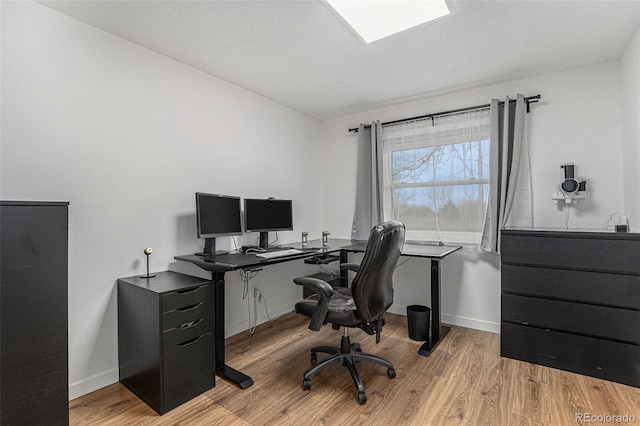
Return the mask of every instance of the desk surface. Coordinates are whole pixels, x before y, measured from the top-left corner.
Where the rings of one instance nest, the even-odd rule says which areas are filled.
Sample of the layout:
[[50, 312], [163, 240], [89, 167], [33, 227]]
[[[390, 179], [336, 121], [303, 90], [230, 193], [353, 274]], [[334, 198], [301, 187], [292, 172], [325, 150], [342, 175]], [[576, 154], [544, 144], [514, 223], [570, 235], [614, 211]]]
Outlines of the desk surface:
[[[444, 245], [442, 246], [434, 244], [410, 244], [406, 243], [402, 250], [402, 255], [407, 256], [440, 259], [456, 251], [461, 249], [461, 246], [448, 246]], [[354, 241], [350, 244], [340, 248], [344, 250], [358, 252], [362, 252], [365, 250], [367, 242], [365, 241]]]
[[[253, 254], [235, 253], [204, 256], [190, 255], [176, 256], [175, 259], [192, 263], [204, 269], [223, 272], [258, 266], [263, 266], [311, 257], [317, 254], [325, 254], [337, 252], [343, 250], [350, 252], [365, 252], [367, 241], [354, 241], [346, 239], [329, 239], [329, 248], [322, 248], [322, 240], [313, 240], [308, 242], [308, 248], [302, 249], [300, 243], [287, 244], [285, 246], [303, 250], [303, 253], [273, 258], [262, 258]], [[413, 244], [405, 244], [402, 251], [402, 255], [407, 256], [440, 259], [460, 249], [460, 246], [448, 246]]]
[[275, 264], [300, 259], [308, 258], [318, 254], [326, 254], [340, 251], [343, 246], [352, 244], [351, 240], [329, 239], [329, 248], [322, 248], [322, 240], [315, 240], [309, 241], [308, 248], [302, 249], [301, 243], [285, 244], [284, 246], [301, 250], [304, 252], [280, 257], [266, 258], [259, 257], [254, 254], [238, 253], [234, 253], [202, 256], [198, 255], [192, 255], [174, 256], [176, 260], [186, 261], [194, 264], [206, 270], [221, 272], [231, 271], [239, 269]]

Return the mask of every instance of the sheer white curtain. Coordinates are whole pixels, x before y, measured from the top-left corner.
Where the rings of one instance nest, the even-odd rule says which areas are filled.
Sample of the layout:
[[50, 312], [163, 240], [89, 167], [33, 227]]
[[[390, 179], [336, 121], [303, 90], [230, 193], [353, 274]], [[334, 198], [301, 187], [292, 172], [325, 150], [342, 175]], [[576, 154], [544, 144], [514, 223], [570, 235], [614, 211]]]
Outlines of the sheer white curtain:
[[405, 223], [408, 240], [462, 244], [471, 247], [477, 247], [481, 238], [489, 189], [489, 138], [490, 114], [488, 109], [481, 109], [423, 120], [402, 123], [382, 128], [382, 141], [383, 183], [382, 187], [383, 215], [385, 220], [394, 219]]

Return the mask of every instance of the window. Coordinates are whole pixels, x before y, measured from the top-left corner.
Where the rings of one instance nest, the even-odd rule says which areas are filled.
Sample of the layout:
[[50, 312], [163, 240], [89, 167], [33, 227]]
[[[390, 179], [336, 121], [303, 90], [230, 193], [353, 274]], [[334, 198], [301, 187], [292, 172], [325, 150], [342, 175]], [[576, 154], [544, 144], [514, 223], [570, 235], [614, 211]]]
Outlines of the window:
[[481, 110], [423, 121], [406, 123], [383, 128], [384, 172], [384, 183], [385, 193], [383, 200], [385, 216], [403, 222], [407, 228], [407, 240], [438, 241], [472, 244], [479, 243], [483, 227], [488, 196], [489, 176], [489, 110]]
[[354, 32], [367, 44], [372, 42], [446, 16], [450, 14], [449, 6], [445, 0], [415, 1], [379, 1], [327, 0], [329, 9], [353, 32]]

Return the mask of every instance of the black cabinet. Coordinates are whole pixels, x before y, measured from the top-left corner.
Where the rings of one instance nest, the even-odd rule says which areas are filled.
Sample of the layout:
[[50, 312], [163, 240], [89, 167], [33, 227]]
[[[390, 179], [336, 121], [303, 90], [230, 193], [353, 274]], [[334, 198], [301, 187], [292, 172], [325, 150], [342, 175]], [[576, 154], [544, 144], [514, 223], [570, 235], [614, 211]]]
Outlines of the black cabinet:
[[119, 379], [123, 384], [161, 415], [211, 388], [215, 385], [213, 323], [213, 294], [212, 281], [169, 271], [164, 271], [151, 278], [130, 277], [118, 279], [118, 313]]
[[640, 234], [624, 234], [593, 232], [558, 232], [506, 230], [502, 232], [501, 249], [502, 312], [501, 331], [501, 356], [522, 360], [640, 387]]
[[68, 359], [68, 203], [0, 201], [0, 425], [64, 425], [69, 423]]

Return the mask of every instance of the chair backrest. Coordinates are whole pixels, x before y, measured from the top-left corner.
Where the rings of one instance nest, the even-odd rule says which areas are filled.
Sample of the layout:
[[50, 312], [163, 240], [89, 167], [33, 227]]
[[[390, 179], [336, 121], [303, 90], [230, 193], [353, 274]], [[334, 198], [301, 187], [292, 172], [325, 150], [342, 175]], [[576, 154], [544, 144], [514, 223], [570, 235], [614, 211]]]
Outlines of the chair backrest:
[[352, 294], [357, 310], [358, 317], [362, 320], [368, 322], [380, 319], [393, 302], [393, 285], [392, 276], [404, 244], [405, 228], [402, 223], [395, 221], [387, 221], [372, 228], [362, 262], [352, 282]]

